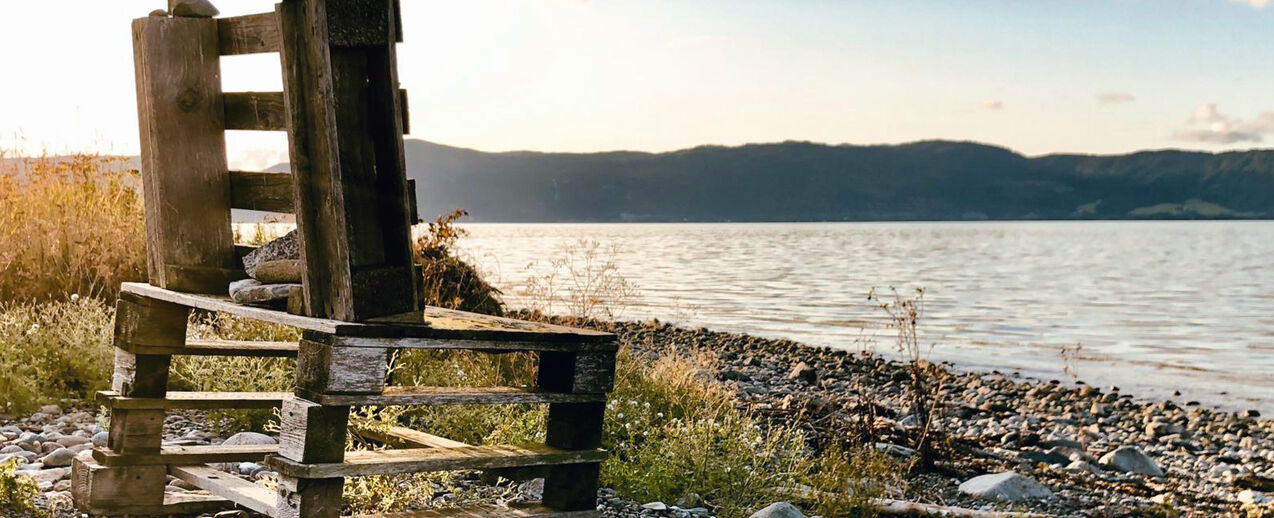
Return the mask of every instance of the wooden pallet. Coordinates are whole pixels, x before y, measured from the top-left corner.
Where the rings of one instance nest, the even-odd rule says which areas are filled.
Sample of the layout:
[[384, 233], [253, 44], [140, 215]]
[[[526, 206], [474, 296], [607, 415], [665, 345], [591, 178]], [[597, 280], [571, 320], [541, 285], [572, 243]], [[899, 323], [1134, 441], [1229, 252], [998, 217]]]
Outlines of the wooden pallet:
[[[414, 186], [406, 179], [402, 137], [408, 125], [406, 92], [398, 88], [395, 43], [401, 40], [398, 0], [281, 0], [274, 12], [218, 19], [153, 16], [133, 20], [149, 283], [124, 283], [116, 309], [115, 364], [111, 389], [97, 395], [111, 413], [109, 444], [74, 464], [74, 498], [81, 511], [96, 514], [168, 514], [236, 505], [275, 517], [335, 518], [340, 515], [344, 477], [437, 470], [481, 470], [507, 477], [543, 476], [546, 480], [542, 505], [513, 509], [437, 510], [389, 515], [403, 518], [593, 516], [599, 469], [605, 453], [599, 449], [606, 394], [612, 388], [617, 345], [613, 334], [421, 306], [410, 242], [410, 225], [417, 221]], [[541, 404], [549, 406], [544, 445], [472, 445], [395, 427], [373, 439], [395, 449], [345, 453], [351, 405], [470, 405]], [[240, 260], [251, 248], [234, 244], [229, 215], [234, 208], [294, 214], [303, 251], [303, 293], [283, 311], [237, 304], [224, 295], [229, 282], [245, 277]], [[398, 349], [466, 350], [490, 353], [526, 352], [538, 358], [538, 378], [532, 387], [386, 387], [387, 363]], [[297, 362], [295, 386], [291, 392], [170, 392], [167, 385], [173, 356], [276, 357]], [[280, 409], [281, 431], [278, 446], [164, 446], [163, 421], [169, 410]], [[226, 165], [226, 130], [288, 131], [291, 172], [230, 171]], [[299, 329], [303, 338], [295, 343], [187, 339], [187, 323], [193, 310], [212, 311]], [[283, 92], [222, 92], [220, 56], [278, 52], [283, 76]], [[265, 490], [205, 464], [262, 461], [281, 473], [277, 491]], [[164, 497], [163, 487], [171, 474], [216, 496]]]
[[[509, 478], [546, 477], [545, 506], [522, 509], [481, 509], [416, 512], [393, 516], [592, 516], [599, 466], [606, 453], [598, 449], [606, 394], [613, 384], [615, 348], [614, 335], [453, 311], [421, 310], [422, 323], [405, 316], [366, 323], [342, 323], [235, 304], [219, 296], [182, 293], [146, 285], [127, 284], [117, 307], [117, 366], [113, 390], [100, 392], [97, 397], [112, 412], [111, 444], [93, 451], [97, 480], [110, 480], [109, 474], [133, 481], [127, 488], [114, 490], [139, 498], [147, 486], [136, 482], [173, 475], [213, 494], [209, 505], [234, 504], [273, 516], [336, 516], [344, 477], [450, 470], [481, 470]], [[476, 404], [548, 404], [549, 418], [545, 444], [512, 446], [472, 445], [398, 427], [372, 438], [393, 449], [344, 452], [351, 405], [472, 405]], [[391, 351], [400, 347], [467, 349], [486, 352], [525, 351], [538, 356], [539, 376], [535, 387], [385, 387], [385, 370]], [[208, 355], [212, 352], [296, 357], [297, 381], [293, 392], [167, 392], [167, 364], [175, 354]], [[162, 446], [162, 416], [173, 409], [280, 408], [282, 432], [278, 446]], [[192, 309], [209, 309], [303, 328], [305, 337], [296, 344], [186, 341], [184, 323]], [[207, 467], [206, 463], [263, 462], [281, 475], [279, 494]], [[84, 494], [85, 509], [107, 509]], [[135, 509], [158, 509], [167, 504], [155, 503]]]

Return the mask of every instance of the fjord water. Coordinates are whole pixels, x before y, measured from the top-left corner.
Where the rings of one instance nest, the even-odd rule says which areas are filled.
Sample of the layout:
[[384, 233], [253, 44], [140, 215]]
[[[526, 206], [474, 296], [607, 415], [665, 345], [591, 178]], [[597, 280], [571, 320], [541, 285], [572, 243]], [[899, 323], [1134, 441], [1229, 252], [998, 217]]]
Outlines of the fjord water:
[[895, 287], [906, 297], [917, 287], [925, 288], [925, 312], [920, 323], [921, 340], [936, 360], [950, 361], [961, 369], [992, 370], [1034, 378], [1066, 380], [1059, 349], [1082, 343], [1079, 379], [1101, 387], [1118, 386], [1125, 393], [1233, 410], [1255, 409], [1274, 414], [1274, 221], [1177, 222], [1012, 222], [684, 224], [470, 224], [461, 248], [519, 305], [528, 278], [548, 272], [550, 259], [563, 257], [565, 248], [587, 239], [615, 249], [614, 260], [619, 272], [636, 285], [640, 293], [618, 316], [623, 319], [658, 318], [683, 325], [790, 339], [810, 344], [893, 355], [893, 336], [882, 311], [866, 299], [870, 289]]

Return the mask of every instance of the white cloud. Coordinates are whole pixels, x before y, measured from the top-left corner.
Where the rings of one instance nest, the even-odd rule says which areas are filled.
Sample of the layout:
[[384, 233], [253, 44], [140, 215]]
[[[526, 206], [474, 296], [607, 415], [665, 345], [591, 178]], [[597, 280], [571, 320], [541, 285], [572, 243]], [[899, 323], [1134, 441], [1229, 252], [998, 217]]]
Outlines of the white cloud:
[[988, 110], [997, 111], [1004, 109], [1004, 104], [1001, 100], [997, 99], [991, 99], [983, 102], [983, 107]]
[[1180, 129], [1172, 135], [1176, 140], [1217, 144], [1228, 144], [1248, 142], [1252, 143], [1261, 142], [1268, 136], [1274, 136], [1274, 112], [1264, 112], [1251, 119], [1236, 118], [1222, 112], [1215, 103], [1206, 103], [1196, 107], [1194, 114], [1187, 122], [1186, 127]]
[[1104, 105], [1130, 103], [1135, 101], [1135, 98], [1132, 94], [1124, 92], [1103, 92], [1096, 95], [1098, 103]]
[[1263, 8], [1270, 4], [1272, 0], [1231, 0], [1229, 1], [1237, 2], [1246, 3], [1256, 8]]

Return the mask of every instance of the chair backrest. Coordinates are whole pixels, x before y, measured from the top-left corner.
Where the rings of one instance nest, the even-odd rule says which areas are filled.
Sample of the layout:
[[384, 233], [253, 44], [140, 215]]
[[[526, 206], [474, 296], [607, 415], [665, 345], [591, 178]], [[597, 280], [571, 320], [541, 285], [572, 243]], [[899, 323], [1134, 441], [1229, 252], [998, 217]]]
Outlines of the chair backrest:
[[[134, 20], [133, 28], [150, 280], [155, 286], [200, 293], [225, 293], [229, 281], [245, 277], [239, 260], [245, 248], [234, 246], [230, 210], [236, 208], [295, 214], [302, 245], [306, 313], [312, 316], [355, 321], [418, 309], [410, 244], [410, 225], [416, 220], [412, 188], [405, 176], [402, 137], [406, 130], [405, 93], [398, 89], [395, 46], [400, 37], [397, 0], [283, 0], [272, 13], [214, 19], [155, 16]], [[288, 131], [292, 173], [228, 171], [224, 135], [225, 130]], [[279, 52], [285, 92], [221, 92], [220, 56]]]

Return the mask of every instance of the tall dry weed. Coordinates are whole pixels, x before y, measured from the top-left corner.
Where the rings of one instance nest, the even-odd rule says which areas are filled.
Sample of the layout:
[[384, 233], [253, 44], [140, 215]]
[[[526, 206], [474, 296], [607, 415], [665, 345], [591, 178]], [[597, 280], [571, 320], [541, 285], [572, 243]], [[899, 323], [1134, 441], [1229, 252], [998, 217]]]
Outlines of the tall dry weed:
[[63, 157], [46, 156], [0, 161], [0, 301], [44, 301], [62, 299], [70, 294], [109, 298], [116, 296], [121, 282], [146, 280], [144, 218], [137, 171], [127, 170], [124, 158], [79, 154]]

